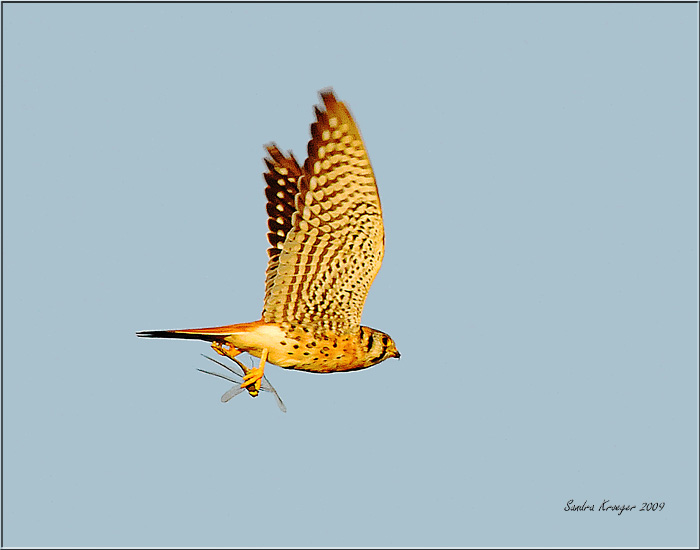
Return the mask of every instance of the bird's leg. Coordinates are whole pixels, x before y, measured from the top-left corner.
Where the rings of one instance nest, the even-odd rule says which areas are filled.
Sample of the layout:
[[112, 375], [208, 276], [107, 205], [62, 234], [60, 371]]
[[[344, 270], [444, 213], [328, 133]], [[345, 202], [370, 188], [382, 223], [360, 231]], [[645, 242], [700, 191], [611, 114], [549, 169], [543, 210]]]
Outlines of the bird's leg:
[[261, 382], [264, 372], [264, 368], [268, 355], [268, 349], [264, 347], [260, 359], [260, 366], [257, 368], [251, 368], [246, 370], [241, 387], [246, 388], [249, 392], [251, 396], [255, 397], [258, 393], [261, 386]]
[[[261, 367], [256, 369], [247, 367], [235, 358], [243, 352], [230, 344], [214, 341], [211, 345], [214, 350], [221, 355], [229, 358], [236, 362], [242, 369], [244, 373], [244, 379], [241, 388], [245, 388], [253, 398], [259, 394], [265, 361], [267, 356], [267, 350], [264, 351], [265, 355], [261, 362]], [[259, 372], [259, 376], [256, 374]]]
[[242, 353], [242, 350], [239, 350], [231, 345], [231, 344], [215, 341], [210, 345], [217, 353], [223, 356], [228, 357], [232, 359]]

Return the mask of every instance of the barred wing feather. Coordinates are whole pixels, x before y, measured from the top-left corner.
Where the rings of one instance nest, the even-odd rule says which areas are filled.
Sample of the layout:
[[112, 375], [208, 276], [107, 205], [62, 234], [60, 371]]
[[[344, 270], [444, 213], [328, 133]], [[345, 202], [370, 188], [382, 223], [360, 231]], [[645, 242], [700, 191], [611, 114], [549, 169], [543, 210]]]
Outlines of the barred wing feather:
[[[339, 334], [357, 331], [368, 291], [381, 265], [384, 245], [384, 234], [381, 207], [374, 175], [359, 131], [347, 107], [336, 99], [331, 91], [320, 92], [326, 110], [316, 109], [316, 122], [311, 125], [312, 137], [308, 145], [308, 157], [300, 174], [294, 177], [298, 186], [291, 217], [283, 220], [281, 231], [286, 233], [279, 253], [270, 258], [263, 316], [264, 321], [290, 326], [308, 327], [313, 332], [322, 333], [329, 330]], [[275, 204], [275, 210], [287, 214], [287, 201], [281, 208]]]

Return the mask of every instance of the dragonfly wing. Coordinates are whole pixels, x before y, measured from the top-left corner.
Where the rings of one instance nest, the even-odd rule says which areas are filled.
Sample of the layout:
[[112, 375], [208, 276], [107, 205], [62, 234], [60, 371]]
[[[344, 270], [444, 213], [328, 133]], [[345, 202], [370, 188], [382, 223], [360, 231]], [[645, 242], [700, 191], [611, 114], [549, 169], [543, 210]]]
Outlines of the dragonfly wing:
[[238, 385], [236, 385], [222, 395], [221, 400], [222, 403], [226, 403], [234, 397], [244, 391], [246, 390]]
[[[213, 362], [226, 369], [232, 373], [238, 376], [243, 376], [243, 374], [242, 374], [237, 371], [232, 367], [213, 358], [202, 354], [202, 356]], [[242, 366], [240, 362], [234, 359], [235, 362], [240, 366]], [[245, 373], [245, 369], [244, 368], [243, 373]]]
[[279, 395], [275, 389], [263, 374], [261, 389], [269, 392], [273, 394], [276, 400], [278, 406], [282, 412], [286, 413], [287, 411], [286, 407]]
[[225, 374], [217, 373], [200, 369], [196, 369], [201, 372], [224, 379], [231, 382], [239, 384], [243, 381], [240, 379], [236, 379], [232, 377]]
[[[242, 380], [242, 375], [233, 368], [213, 358], [202, 354], [204, 357], [228, 370], [233, 376], [226, 374], [218, 373], [201, 369], [196, 369], [201, 372], [224, 379], [235, 384], [232, 388], [222, 395], [221, 402], [225, 403], [231, 400], [232, 398], [246, 390], [246, 387], [240, 387]], [[286, 407], [276, 390], [264, 375], [261, 382], [261, 390], [269, 392], [273, 394], [276, 400], [278, 406], [282, 412], [287, 412]], [[242, 363], [234, 358], [234, 360], [245, 373], [247, 369]]]

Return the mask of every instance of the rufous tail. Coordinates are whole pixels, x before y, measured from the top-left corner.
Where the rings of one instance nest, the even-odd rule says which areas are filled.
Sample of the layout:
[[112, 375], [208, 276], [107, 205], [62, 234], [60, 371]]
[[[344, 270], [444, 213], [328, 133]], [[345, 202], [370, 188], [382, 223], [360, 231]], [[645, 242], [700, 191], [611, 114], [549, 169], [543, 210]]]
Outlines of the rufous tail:
[[240, 325], [230, 325], [226, 326], [206, 328], [172, 330], [150, 331], [145, 331], [137, 332], [136, 335], [140, 337], [153, 338], [186, 339], [192, 339], [213, 342], [221, 340], [225, 337], [240, 331]]
[[154, 331], [145, 331], [137, 332], [136, 335], [140, 337], [153, 338], [186, 339], [191, 339], [207, 341], [211, 342], [222, 341], [227, 337], [236, 334], [248, 332], [265, 323], [261, 320], [250, 323], [242, 323], [231, 325], [203, 328]]

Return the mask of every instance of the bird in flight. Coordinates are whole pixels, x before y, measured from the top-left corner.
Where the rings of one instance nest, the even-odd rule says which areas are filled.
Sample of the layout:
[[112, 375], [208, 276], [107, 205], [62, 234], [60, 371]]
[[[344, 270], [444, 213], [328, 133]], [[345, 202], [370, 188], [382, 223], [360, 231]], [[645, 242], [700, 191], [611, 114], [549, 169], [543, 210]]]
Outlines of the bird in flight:
[[274, 143], [267, 146], [265, 173], [268, 221], [269, 259], [266, 272], [264, 305], [261, 319], [253, 322], [207, 328], [137, 332], [139, 337], [207, 340], [218, 354], [234, 359], [244, 351], [260, 359], [258, 367], [244, 367], [244, 376], [240, 385], [254, 397], [260, 392], [266, 362], [284, 368], [320, 373], [351, 371], [371, 367], [391, 357], [400, 358], [396, 345], [388, 334], [359, 324], [368, 291], [381, 265], [384, 252], [384, 233], [381, 205], [373, 172], [357, 125], [345, 104], [337, 100], [331, 88], [320, 92], [324, 107], [315, 107], [316, 120], [312, 125], [307, 160], [300, 166], [291, 152], [283, 154]]

